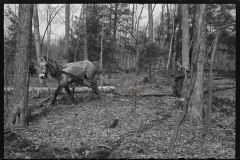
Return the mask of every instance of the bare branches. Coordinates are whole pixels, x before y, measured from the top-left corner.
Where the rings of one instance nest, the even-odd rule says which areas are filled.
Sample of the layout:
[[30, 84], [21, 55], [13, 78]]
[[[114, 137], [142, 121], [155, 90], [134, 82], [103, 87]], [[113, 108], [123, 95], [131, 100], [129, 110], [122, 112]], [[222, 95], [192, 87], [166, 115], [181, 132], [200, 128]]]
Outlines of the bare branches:
[[226, 25], [219, 28], [215, 31], [206, 35], [207, 36], [203, 37], [200, 43], [201, 44], [206, 37], [207, 39], [207, 37], [221, 29], [226, 28], [237, 24], [235, 23], [231, 23], [233, 24]]
[[[148, 27], [149, 23], [149, 20], [151, 19], [148, 19], [147, 25], [145, 29], [144, 34], [146, 34], [146, 31]], [[156, 4], [155, 4], [152, 10], [151, 15], [151, 17], [155, 8]]]
[[[43, 41], [47, 30], [50, 24], [55, 17], [62, 8], [66, 6], [64, 4], [62, 7], [57, 10], [55, 14], [49, 21], [46, 28], [44, 33], [43, 36], [41, 44], [41, 49], [42, 47]], [[54, 10], [53, 9], [53, 11], [54, 11]], [[52, 11], [52, 13], [53, 13], [53, 12]]]

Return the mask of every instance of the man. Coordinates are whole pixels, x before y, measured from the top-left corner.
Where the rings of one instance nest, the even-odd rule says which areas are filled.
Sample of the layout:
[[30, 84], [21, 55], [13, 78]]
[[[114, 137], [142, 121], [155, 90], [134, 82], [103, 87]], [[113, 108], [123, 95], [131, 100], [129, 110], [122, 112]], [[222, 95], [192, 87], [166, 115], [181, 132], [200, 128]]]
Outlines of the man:
[[175, 64], [175, 67], [173, 75], [174, 77], [174, 82], [172, 88], [173, 92], [173, 96], [181, 97], [182, 88], [185, 76], [184, 67], [180, 64], [181, 60], [180, 57], [179, 57]]

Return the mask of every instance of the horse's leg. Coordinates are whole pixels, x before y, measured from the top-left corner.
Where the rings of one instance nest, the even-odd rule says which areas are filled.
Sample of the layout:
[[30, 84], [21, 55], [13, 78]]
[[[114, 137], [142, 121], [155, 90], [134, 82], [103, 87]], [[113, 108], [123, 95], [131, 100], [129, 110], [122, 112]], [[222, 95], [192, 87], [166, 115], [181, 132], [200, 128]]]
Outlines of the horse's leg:
[[98, 89], [97, 83], [98, 82], [94, 81], [91, 83], [92, 93], [92, 98], [94, 98], [94, 94], [95, 94], [100, 97], [98, 98], [101, 98], [101, 96]]
[[61, 85], [60, 84], [54, 94], [54, 97], [51, 104], [55, 104], [56, 100], [57, 97], [61, 90], [62, 90], [63, 86]]
[[71, 92], [68, 85], [64, 85], [66, 86], [64, 87], [67, 92], [68, 93], [73, 104], [74, 104], [74, 96], [73, 95], [74, 93], [71, 94]]

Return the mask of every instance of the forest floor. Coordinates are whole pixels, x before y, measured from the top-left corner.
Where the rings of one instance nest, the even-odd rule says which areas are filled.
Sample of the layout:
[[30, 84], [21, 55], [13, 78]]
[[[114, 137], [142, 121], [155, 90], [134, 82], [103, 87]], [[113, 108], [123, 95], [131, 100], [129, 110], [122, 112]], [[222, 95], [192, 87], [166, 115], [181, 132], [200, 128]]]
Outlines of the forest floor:
[[[171, 93], [171, 82], [163, 76], [151, 83], [142, 83], [142, 75], [137, 76], [137, 88], [134, 87], [135, 77], [133, 73], [125, 74], [116, 74], [109, 84], [116, 87], [114, 92], [110, 93], [102, 93], [102, 100], [98, 99], [90, 99], [91, 92], [79, 93], [75, 93], [75, 105], [71, 104], [67, 94], [60, 94], [54, 106], [50, 105], [51, 100], [46, 102], [39, 106], [34, 107], [29, 126], [26, 128], [21, 128], [15, 127], [11, 130], [4, 131], [4, 158], [27, 158], [31, 159], [40, 158], [107, 158], [150, 158], [163, 159], [168, 158], [168, 154], [171, 137], [177, 119], [180, 114], [181, 110], [175, 106], [177, 98], [168, 95], [164, 96], [148, 96], [142, 97], [139, 93], [146, 92], [158, 91]], [[235, 158], [235, 102], [236, 82], [235, 77], [231, 77], [218, 74], [214, 74], [213, 98], [212, 129], [210, 135], [204, 136], [202, 130], [190, 130], [191, 127], [187, 118], [183, 123], [175, 144], [174, 158], [200, 158], [231, 159]], [[5, 123], [7, 112], [7, 108], [12, 105], [12, 91], [8, 93], [8, 106], [6, 103], [6, 94], [4, 95], [5, 103], [4, 121]], [[29, 92], [29, 104], [36, 104], [45, 98], [33, 99], [33, 93]], [[57, 86], [57, 82], [50, 77], [47, 81], [47, 86]], [[36, 77], [30, 79], [30, 86], [37, 86], [38, 82]], [[111, 128], [110, 126], [114, 119], [120, 119], [115, 127]], [[137, 90], [136, 107], [135, 106], [135, 99], [133, 95], [135, 89]], [[206, 91], [208, 82], [206, 77], [204, 88]], [[45, 97], [54, 94], [53, 93], [45, 93]], [[206, 101], [207, 94], [203, 97]]]

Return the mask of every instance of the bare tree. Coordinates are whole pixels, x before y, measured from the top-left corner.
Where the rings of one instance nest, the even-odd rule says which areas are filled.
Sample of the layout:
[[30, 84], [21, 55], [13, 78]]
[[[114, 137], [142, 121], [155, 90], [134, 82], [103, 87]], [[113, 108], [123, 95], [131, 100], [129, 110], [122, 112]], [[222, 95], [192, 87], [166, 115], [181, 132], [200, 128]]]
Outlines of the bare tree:
[[83, 4], [83, 35], [84, 33], [83, 38], [84, 42], [83, 46], [84, 50], [84, 57], [83, 55], [84, 58], [82, 59], [87, 60], [88, 59], [87, 44], [87, 27], [86, 29], [87, 25], [86, 27], [87, 15], [87, 4]]
[[[134, 25], [134, 18], [135, 8], [135, 4], [132, 4], [132, 24], [131, 25], [132, 29], [132, 33], [134, 33], [134, 28], [135, 30]], [[134, 46], [134, 39], [135, 38], [131, 37], [131, 45]]]
[[117, 3], [114, 4], [115, 8], [115, 9], [113, 13], [114, 14], [113, 27], [113, 41], [114, 45], [112, 46], [114, 46], [111, 58], [112, 58], [111, 61], [112, 64], [113, 62], [114, 57], [116, 54], [117, 43], [115, 42], [117, 42], [116, 39], [117, 28], [117, 24], [118, 12], [117, 12], [119, 4]]
[[[209, 71], [209, 78], [208, 95], [209, 93], [208, 105], [206, 117], [206, 122], [207, 122], [205, 126], [205, 127], [206, 132], [210, 131], [208, 129], [210, 126], [211, 119], [211, 115], [212, 111], [211, 113], [212, 99], [212, 87], [213, 79], [212, 81], [213, 73], [213, 66], [216, 53], [218, 44], [222, 31], [223, 30], [219, 30], [216, 35], [213, 46], [213, 50], [211, 56], [210, 66]], [[221, 4], [221, 17], [220, 15], [221, 22], [224, 22], [225, 21], [225, 17], [226, 11], [225, 4]]]
[[[37, 4], [34, 4], [34, 10], [33, 14], [34, 24], [34, 34], [36, 47], [37, 59], [38, 66], [37, 69], [39, 73], [40, 71], [39, 65], [40, 63], [40, 58], [42, 55], [40, 41], [39, 23], [38, 12]], [[46, 86], [45, 78], [41, 79], [42, 78], [39, 78], [39, 82], [42, 86]]]
[[15, 57], [15, 62], [14, 83], [13, 105], [13, 106], [9, 108], [9, 113], [7, 122], [7, 126], [14, 124], [16, 122], [16, 118], [18, 115], [19, 119], [18, 121], [24, 128], [27, 124], [28, 112], [28, 100], [29, 78], [29, 65], [30, 61], [31, 45], [32, 23], [33, 9], [34, 5], [32, 4], [20, 4], [19, 7], [19, 20], [17, 40], [17, 51]]
[[[104, 23], [102, 23], [102, 30], [101, 43], [101, 47], [100, 58], [99, 62], [100, 64], [100, 68], [102, 71], [102, 59], [103, 51], [103, 47], [104, 33]], [[100, 75], [100, 86], [102, 86], [102, 72]]]
[[194, 121], [198, 122], [202, 122], [202, 115], [203, 103], [202, 105], [203, 99], [203, 89], [202, 91], [203, 85], [203, 68], [204, 64], [205, 50], [204, 37], [206, 33], [206, 19], [205, 4], [199, 4], [197, 5], [196, 18], [196, 25], [197, 33], [195, 39], [196, 42], [194, 48], [194, 52], [193, 65], [192, 70], [194, 70], [191, 77], [191, 81], [190, 83], [188, 95], [183, 103], [183, 107], [181, 115], [178, 118], [175, 129], [172, 136], [171, 142], [169, 148], [169, 158], [173, 157], [174, 146], [179, 130], [180, 126], [185, 118], [187, 114], [188, 108], [188, 106], [191, 106], [191, 109], [189, 109], [190, 113], [190, 122], [192, 125]]
[[149, 42], [152, 43], [153, 43], [153, 19], [152, 8], [152, 4], [148, 4], [148, 9], [149, 23]]
[[69, 36], [70, 20], [70, 4], [66, 4], [65, 11], [65, 52], [63, 58], [63, 62], [67, 63], [68, 62], [69, 46]]
[[[78, 60], [77, 59], [77, 53], [80, 39], [80, 36], [78, 36], [77, 43], [74, 54], [74, 61]], [[78, 23], [80, 27], [81, 24], [81, 18], [83, 9], [82, 7], [80, 13], [79, 18], [79, 22]]]
[[[46, 55], [48, 59], [49, 57], [50, 48], [51, 34], [51, 23], [50, 23], [48, 28], [47, 31], [47, 55]], [[50, 21], [52, 14], [50, 14], [51, 10], [51, 4], [47, 4], [47, 23]]]
[[[175, 11], [174, 9], [173, 16], [173, 27], [172, 36], [170, 42], [169, 52], [167, 65], [166, 70], [166, 74], [168, 77], [169, 73], [171, 64], [173, 55], [172, 56], [173, 50], [173, 45], [174, 47], [173, 42], [174, 44], [175, 29], [176, 28], [175, 25]], [[176, 10], [176, 7], [175, 8]]]
[[[196, 42], [196, 46], [194, 46], [194, 52], [193, 69], [192, 67], [193, 73], [191, 79], [191, 84], [189, 85], [193, 85], [193, 92], [191, 96], [190, 106], [193, 106], [191, 107], [190, 116], [190, 121], [191, 125], [194, 122], [201, 123], [202, 121], [203, 100], [203, 81], [204, 69], [205, 55], [206, 50], [205, 41], [201, 41], [201, 39], [205, 36], [206, 32], [206, 5], [202, 4], [201, 5], [197, 5], [197, 10], [198, 12], [196, 24], [197, 26], [197, 35], [195, 40]], [[195, 83], [192, 82], [196, 81], [195, 82]]]
[[188, 70], [189, 68], [189, 56], [188, 52], [189, 46], [189, 27], [188, 10], [188, 4], [183, 4], [181, 5], [182, 17], [182, 60], [184, 68]]

